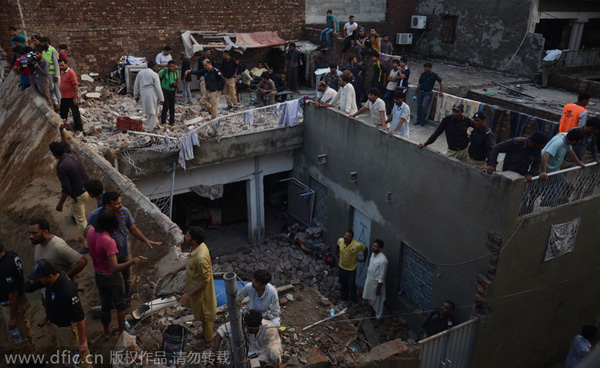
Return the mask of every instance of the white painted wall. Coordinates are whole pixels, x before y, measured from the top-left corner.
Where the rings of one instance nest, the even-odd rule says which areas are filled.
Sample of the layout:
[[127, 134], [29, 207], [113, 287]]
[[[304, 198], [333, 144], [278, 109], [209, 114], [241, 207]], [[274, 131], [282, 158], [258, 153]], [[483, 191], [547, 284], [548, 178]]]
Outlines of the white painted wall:
[[[212, 186], [218, 184], [227, 184], [250, 179], [253, 177], [254, 169], [254, 159], [251, 157], [245, 159], [192, 169], [185, 171], [177, 171], [175, 177], [175, 183], [174, 194], [180, 194], [188, 192], [190, 187], [198, 185]], [[287, 151], [260, 156], [260, 168], [262, 176], [280, 172], [292, 170], [293, 166], [293, 158], [292, 151]], [[145, 195], [150, 197], [150, 199], [154, 199], [151, 195], [155, 190], [160, 185], [171, 178], [171, 173], [164, 173], [166, 174], [142, 178], [135, 181], [136, 186]], [[161, 192], [161, 196], [165, 196]]]
[[387, 0], [342, 0], [330, 1], [306, 0], [305, 19], [305, 24], [323, 24], [325, 29], [325, 20], [327, 10], [331, 9], [338, 20], [340, 24], [340, 30], [347, 21], [349, 16], [354, 15], [359, 26], [362, 22], [384, 22], [386, 18], [386, 14]]

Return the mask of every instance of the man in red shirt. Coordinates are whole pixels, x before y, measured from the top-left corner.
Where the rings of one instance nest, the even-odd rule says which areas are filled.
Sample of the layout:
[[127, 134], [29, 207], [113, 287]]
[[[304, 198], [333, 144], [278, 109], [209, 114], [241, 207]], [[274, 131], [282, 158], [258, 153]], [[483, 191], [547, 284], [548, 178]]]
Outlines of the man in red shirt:
[[65, 59], [59, 58], [59, 64], [61, 73], [60, 84], [61, 99], [60, 104], [60, 117], [66, 122], [69, 110], [71, 110], [74, 121], [74, 132], [83, 132], [83, 127], [78, 106], [79, 97], [77, 76], [75, 72], [69, 67], [68, 63]]

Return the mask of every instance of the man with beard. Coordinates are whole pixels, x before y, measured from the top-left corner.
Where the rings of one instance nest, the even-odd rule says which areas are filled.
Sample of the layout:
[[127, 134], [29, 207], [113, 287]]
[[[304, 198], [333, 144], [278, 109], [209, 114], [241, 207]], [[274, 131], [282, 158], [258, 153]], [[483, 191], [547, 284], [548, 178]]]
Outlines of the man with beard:
[[34, 261], [36, 262], [42, 259], [50, 261], [56, 268], [58, 272], [64, 272], [71, 280], [84, 269], [87, 264], [87, 259], [72, 248], [61, 238], [50, 233], [50, 229], [48, 221], [42, 218], [38, 218], [31, 221], [28, 228], [29, 238], [34, 246]]

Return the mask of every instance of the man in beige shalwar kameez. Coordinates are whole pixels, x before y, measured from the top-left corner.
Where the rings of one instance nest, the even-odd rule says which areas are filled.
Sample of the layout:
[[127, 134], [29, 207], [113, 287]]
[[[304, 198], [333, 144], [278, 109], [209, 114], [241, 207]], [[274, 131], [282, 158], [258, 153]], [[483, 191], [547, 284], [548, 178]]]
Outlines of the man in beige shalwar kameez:
[[205, 341], [201, 343], [201, 347], [211, 348], [214, 336], [213, 324], [216, 313], [217, 302], [214, 287], [212, 266], [210, 254], [208, 248], [204, 242], [204, 232], [202, 228], [195, 226], [190, 226], [185, 236], [184, 241], [191, 246], [190, 254], [188, 259], [187, 264], [171, 272], [169, 275], [173, 276], [185, 269], [186, 273], [186, 278], [185, 293], [180, 297], [179, 301], [192, 310], [195, 319], [201, 322]]

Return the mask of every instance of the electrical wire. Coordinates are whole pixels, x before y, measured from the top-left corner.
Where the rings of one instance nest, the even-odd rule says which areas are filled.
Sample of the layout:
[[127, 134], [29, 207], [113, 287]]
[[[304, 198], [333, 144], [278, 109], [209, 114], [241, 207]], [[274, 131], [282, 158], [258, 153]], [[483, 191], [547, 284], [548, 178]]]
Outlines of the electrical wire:
[[[451, 267], [464, 265], [490, 256], [491, 255], [495, 255], [496, 253], [491, 252], [481, 256], [461, 262], [457, 263], [452, 263], [448, 264], [438, 263], [432, 261], [425, 257], [422, 258], [424, 258], [430, 263], [436, 266], [445, 267]], [[502, 248], [499, 251], [500, 254], [508, 245], [521, 226], [525, 220], [521, 220], [521, 221], [517, 227], [513, 232]]]

